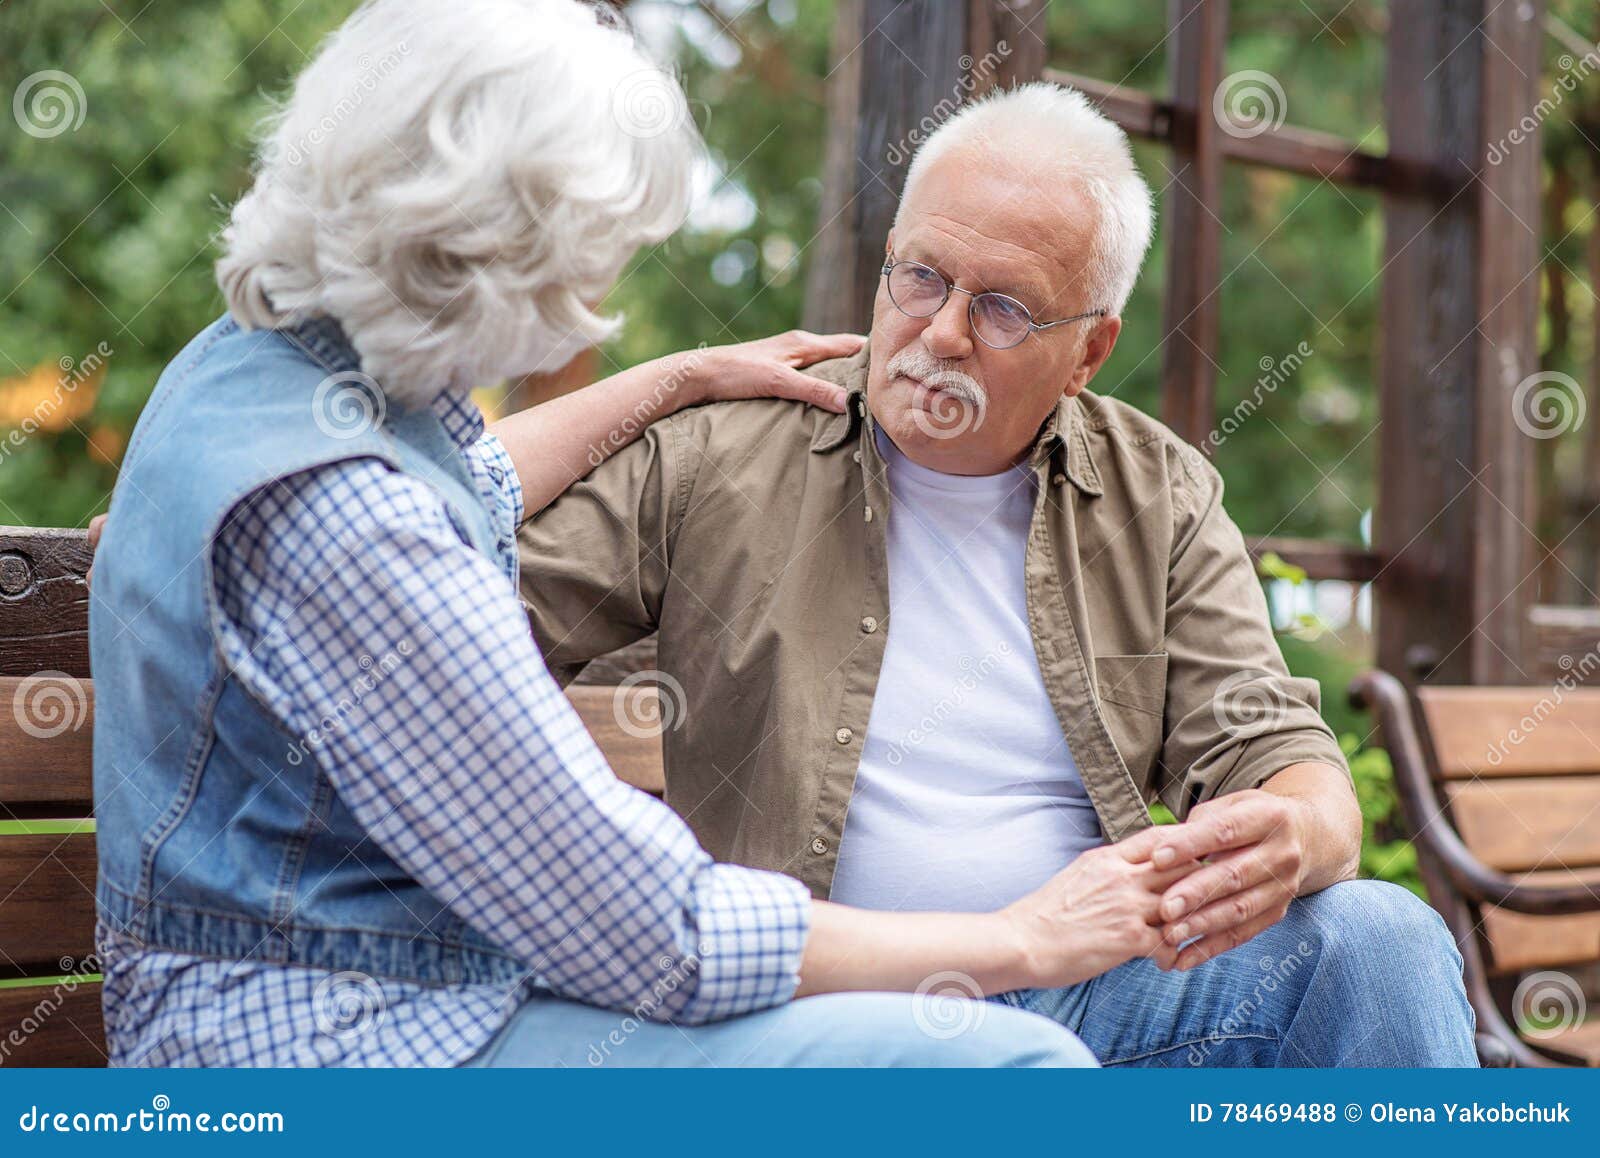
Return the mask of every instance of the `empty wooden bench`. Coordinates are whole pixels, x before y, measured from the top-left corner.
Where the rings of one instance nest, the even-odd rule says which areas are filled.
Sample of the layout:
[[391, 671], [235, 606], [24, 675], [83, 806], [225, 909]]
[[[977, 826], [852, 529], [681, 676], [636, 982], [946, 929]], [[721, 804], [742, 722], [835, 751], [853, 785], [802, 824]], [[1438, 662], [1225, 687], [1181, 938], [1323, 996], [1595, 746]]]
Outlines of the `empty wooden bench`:
[[1450, 926], [1464, 959], [1467, 992], [1477, 1012], [1483, 1060], [1494, 1064], [1600, 1066], [1600, 1008], [1585, 1021], [1581, 979], [1571, 971], [1600, 962], [1600, 690], [1561, 687], [1421, 687], [1412, 692], [1386, 672], [1372, 672], [1357, 678], [1350, 691], [1355, 703], [1374, 710], [1383, 747], [1391, 756], [1398, 795], [1417, 848], [1420, 870], [1432, 903]]
[[[101, 1066], [106, 1060], [98, 966], [93, 954], [96, 857], [92, 815], [92, 745], [94, 688], [89, 669], [85, 573], [91, 558], [83, 532], [0, 528], [0, 1066]], [[620, 714], [617, 688], [585, 682], [567, 689], [570, 698], [621, 779], [660, 796], [663, 789], [661, 744], [648, 730], [653, 691], [627, 688], [626, 716]], [[606, 679], [611, 672], [639, 666], [598, 663], [581, 678]]]

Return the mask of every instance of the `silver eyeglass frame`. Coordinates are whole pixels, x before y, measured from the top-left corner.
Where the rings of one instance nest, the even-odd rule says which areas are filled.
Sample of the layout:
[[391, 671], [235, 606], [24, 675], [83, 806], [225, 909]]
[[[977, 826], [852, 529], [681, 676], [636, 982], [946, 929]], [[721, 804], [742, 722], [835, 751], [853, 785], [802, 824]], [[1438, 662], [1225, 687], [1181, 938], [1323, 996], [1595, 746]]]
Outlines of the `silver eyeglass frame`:
[[[908, 265], [927, 270], [940, 280], [946, 289], [937, 306], [925, 314], [913, 314], [896, 300], [891, 287], [889, 291], [891, 302], [905, 316], [916, 318], [930, 318], [938, 314], [949, 300], [952, 292], [968, 295], [969, 299], [968, 320], [974, 336], [992, 349], [1002, 350], [1015, 348], [1034, 333], [1061, 325], [1094, 317], [1104, 317], [1110, 312], [1103, 308], [1044, 323], [1035, 321], [1031, 310], [1022, 302], [1008, 295], [992, 291], [970, 291], [954, 285], [932, 266], [908, 259], [896, 259], [891, 251], [880, 272], [887, 279], [897, 265]], [[991, 342], [980, 333], [975, 316], [977, 301], [983, 297], [992, 297], [1014, 305], [1027, 320], [1028, 328], [1015, 342], [1002, 346]]]

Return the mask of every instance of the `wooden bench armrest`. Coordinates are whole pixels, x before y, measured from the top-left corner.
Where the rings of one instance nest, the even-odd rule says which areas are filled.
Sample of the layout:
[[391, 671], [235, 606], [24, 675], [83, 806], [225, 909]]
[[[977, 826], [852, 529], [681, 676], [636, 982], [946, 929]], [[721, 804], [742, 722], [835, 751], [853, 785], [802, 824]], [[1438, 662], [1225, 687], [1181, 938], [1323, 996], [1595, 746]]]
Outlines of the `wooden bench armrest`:
[[1561, 885], [1538, 885], [1520, 881], [1483, 863], [1462, 841], [1444, 810], [1433, 782], [1411, 698], [1399, 680], [1387, 672], [1376, 670], [1360, 674], [1350, 685], [1349, 696], [1353, 706], [1375, 712], [1380, 734], [1393, 766], [1396, 788], [1413, 829], [1413, 839], [1439, 861], [1450, 881], [1469, 899], [1516, 912], [1537, 915], [1560, 915], [1600, 911], [1600, 898], [1587, 886], [1578, 882]]

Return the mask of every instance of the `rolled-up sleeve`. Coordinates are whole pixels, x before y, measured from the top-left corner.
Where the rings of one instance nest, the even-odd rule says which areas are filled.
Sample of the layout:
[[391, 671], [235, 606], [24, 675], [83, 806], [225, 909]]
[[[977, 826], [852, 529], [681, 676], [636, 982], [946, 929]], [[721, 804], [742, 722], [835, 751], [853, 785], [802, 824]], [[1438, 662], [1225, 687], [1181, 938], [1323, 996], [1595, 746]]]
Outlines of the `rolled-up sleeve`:
[[570, 682], [588, 661], [638, 641], [655, 631], [669, 574], [670, 534], [680, 514], [681, 487], [675, 468], [677, 426], [671, 419], [652, 425], [637, 440], [610, 457], [539, 512], [532, 513], [518, 532], [522, 600], [535, 638], [553, 674], [562, 685]]
[[1337, 741], [1320, 716], [1320, 690], [1317, 681], [1290, 676], [1272, 632], [1264, 593], [1240, 531], [1222, 507], [1222, 479], [1209, 464], [1184, 456], [1169, 576], [1165, 649], [1168, 653], [1167, 726], [1158, 773], [1158, 795], [1181, 821], [1195, 804], [1242, 789], [1255, 788], [1286, 767], [1301, 762], [1319, 762], [1349, 771]]
[[697, 1023], [772, 1006], [793, 996], [811, 918], [806, 887], [786, 875], [715, 863], [670, 807], [620, 782], [539, 656], [505, 574], [460, 539], [441, 501], [427, 484], [372, 461], [320, 467], [250, 496], [219, 538], [216, 563], [229, 669], [291, 735], [318, 735], [317, 760], [338, 795], [371, 837], [409, 876], [528, 967], [541, 984], [565, 997], [653, 1019]]

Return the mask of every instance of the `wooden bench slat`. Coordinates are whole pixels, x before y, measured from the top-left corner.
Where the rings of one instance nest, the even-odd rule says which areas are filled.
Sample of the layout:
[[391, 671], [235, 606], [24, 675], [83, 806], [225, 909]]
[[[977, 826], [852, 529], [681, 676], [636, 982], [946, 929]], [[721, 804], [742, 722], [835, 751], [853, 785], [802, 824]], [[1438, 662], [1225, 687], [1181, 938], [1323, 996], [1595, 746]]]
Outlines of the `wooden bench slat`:
[[1548, 687], [1514, 688], [1423, 688], [1416, 692], [1431, 733], [1440, 775], [1448, 780], [1487, 777], [1575, 774], [1600, 774], [1600, 689], [1578, 689], [1557, 692]]
[[92, 808], [93, 681], [35, 677], [0, 676], [0, 820], [44, 816], [63, 818], [88, 816]]
[[103, 1067], [107, 1061], [101, 1001], [101, 985], [97, 982], [83, 981], [0, 989], [0, 1067]]
[[1505, 872], [1559, 869], [1577, 869], [1600, 866], [1600, 777], [1547, 777], [1451, 784], [1447, 792], [1458, 830], [1465, 844], [1485, 864]]
[[[651, 721], [659, 720], [658, 701], [654, 689], [646, 686], [634, 686], [620, 689], [620, 694], [627, 698], [624, 704], [618, 704], [619, 688], [575, 685], [567, 688], [567, 694], [597, 744], [620, 779], [644, 791], [661, 797], [665, 788], [660, 735], [649, 735]], [[635, 726], [636, 735], [623, 727], [623, 718]]]
[[[1600, 959], [1600, 911], [1563, 916], [1536, 916], [1485, 906], [1481, 910], [1483, 935], [1490, 948], [1489, 966], [1498, 974], [1590, 963]], [[1596, 904], [1600, 907], [1600, 870], [1590, 869], [1576, 872], [1554, 871], [1517, 874], [1517, 880], [1540, 885], [1554, 885], [1578, 882], [1586, 885], [1596, 894]]]
[[[39, 737], [13, 726], [0, 726], [0, 819], [47, 815], [60, 818], [86, 816], [92, 808], [93, 680], [34, 681], [13, 677], [0, 677], [0, 713], [19, 698], [39, 706], [32, 717], [36, 731], [53, 732], [65, 721], [77, 725], [62, 728], [58, 734]], [[621, 726], [614, 687], [574, 685], [567, 694], [621, 780], [659, 796], [664, 790], [659, 736], [634, 735]], [[655, 690], [642, 686], [626, 689], [628, 719], [645, 724], [659, 717]], [[43, 715], [43, 694], [53, 700], [48, 709], [69, 712], [69, 716]]]
[[93, 834], [0, 835], [0, 977], [51, 976], [68, 972], [93, 951], [95, 917], [94, 894], [97, 872], [95, 839]]
[[22, 676], [52, 670], [83, 679], [89, 677], [88, 620], [88, 589], [82, 578], [92, 559], [85, 531], [10, 527], [0, 527], [0, 674]]
[[1553, 1036], [1538, 1036], [1523, 1034], [1524, 1040], [1539, 1048], [1560, 1050], [1575, 1057], [1586, 1067], [1600, 1067], [1600, 1019], [1594, 1019], [1567, 1029]]

